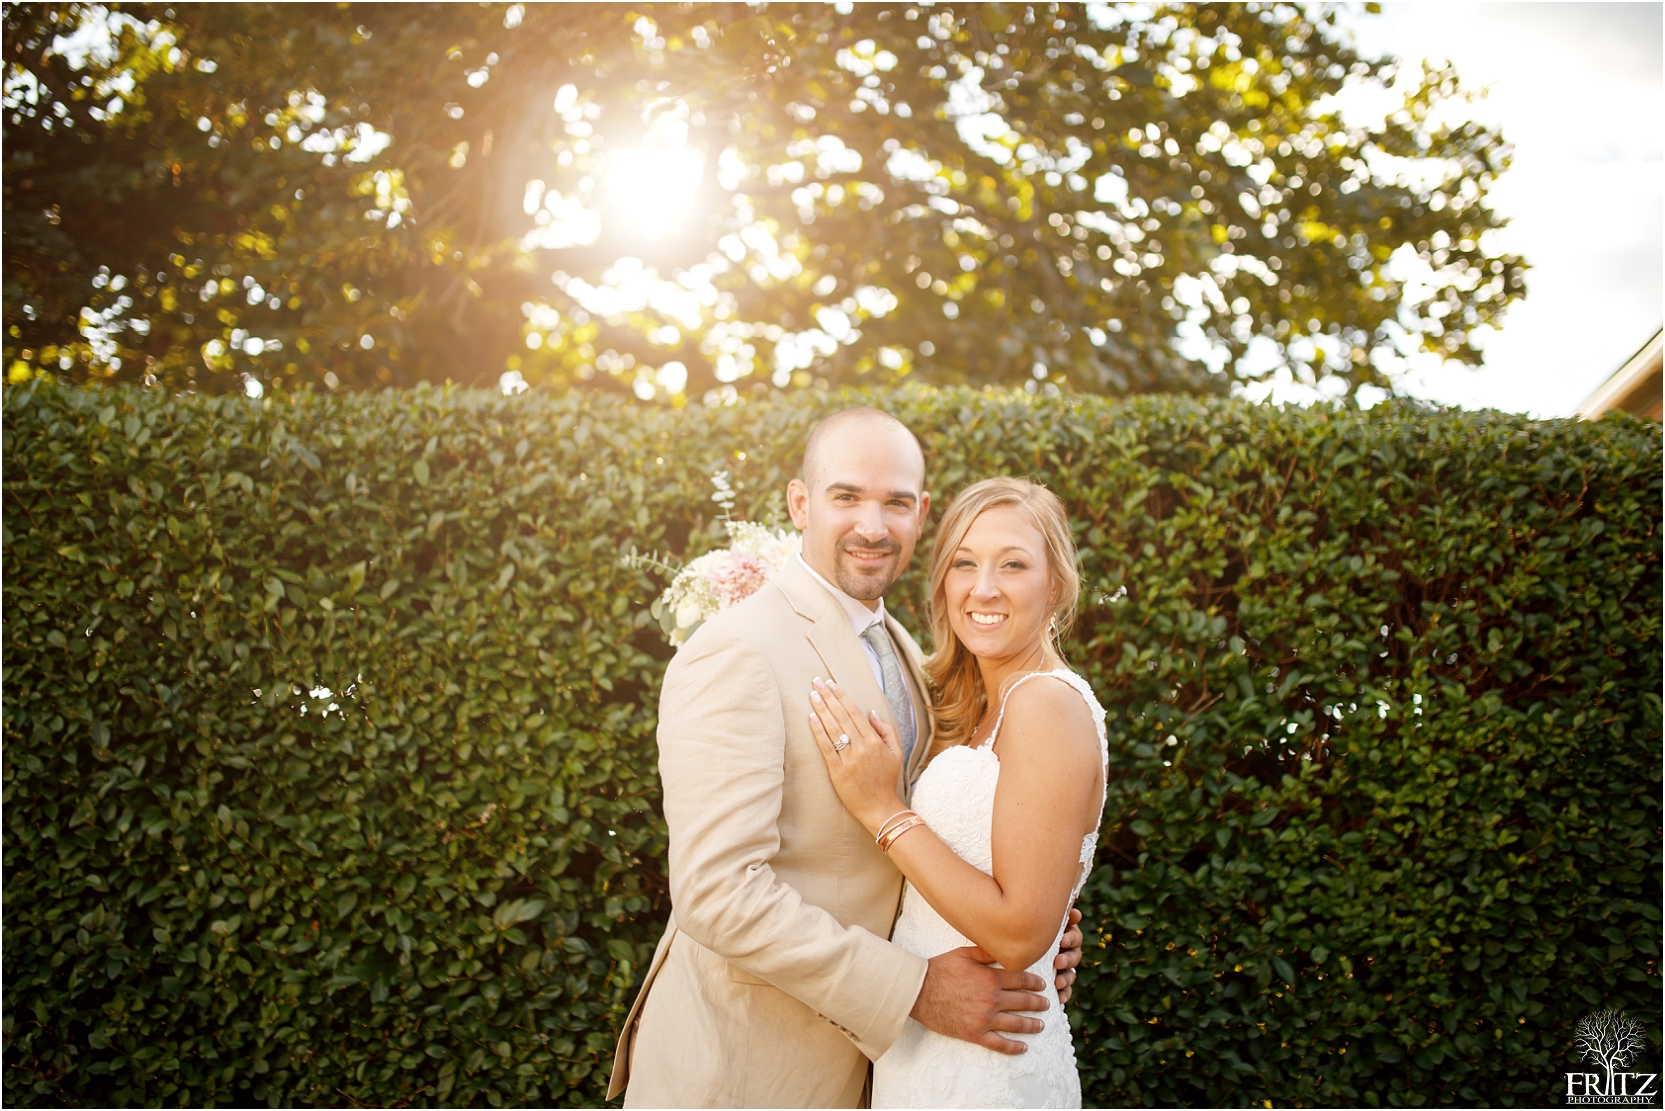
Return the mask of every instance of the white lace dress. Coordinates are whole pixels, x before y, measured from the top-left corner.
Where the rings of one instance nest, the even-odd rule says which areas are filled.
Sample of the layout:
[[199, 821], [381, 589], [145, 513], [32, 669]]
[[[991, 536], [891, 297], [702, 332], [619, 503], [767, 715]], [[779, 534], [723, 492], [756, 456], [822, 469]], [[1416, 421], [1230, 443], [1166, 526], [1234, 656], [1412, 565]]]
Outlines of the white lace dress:
[[[936, 1033], [909, 1018], [890, 1050], [874, 1065], [873, 1108], [1050, 1108], [1082, 1106], [1070, 1028], [1057, 1000], [1052, 959], [1065, 924], [1062, 920], [1052, 946], [1029, 970], [1046, 981], [1045, 994], [1052, 1007], [1041, 1015], [1047, 1026], [1039, 1035], [1005, 1035], [1028, 1043], [1028, 1052], [1013, 1057]], [[937, 755], [916, 783], [911, 806], [961, 858], [992, 875], [992, 823], [1000, 763], [992, 748], [1006, 707], [1004, 701], [988, 740], [980, 747], [960, 746]], [[972, 943], [947, 923], [909, 884], [892, 938], [893, 942], [926, 958]], [[1085, 698], [1096, 725], [1102, 761], [1108, 763], [1104, 712], [1085, 680], [1065, 668], [1023, 677], [1009, 689], [1044, 675], [1065, 681]], [[1094, 861], [1097, 838], [1096, 830], [1083, 838], [1079, 857], [1081, 868], [1071, 896], [1072, 905]]]

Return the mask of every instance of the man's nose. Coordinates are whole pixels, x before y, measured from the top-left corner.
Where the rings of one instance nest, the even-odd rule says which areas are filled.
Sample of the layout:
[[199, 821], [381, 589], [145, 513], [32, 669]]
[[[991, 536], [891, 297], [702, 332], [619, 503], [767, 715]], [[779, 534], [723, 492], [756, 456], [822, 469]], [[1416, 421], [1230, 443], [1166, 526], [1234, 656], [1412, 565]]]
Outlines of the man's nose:
[[879, 542], [887, 538], [888, 531], [881, 508], [876, 505], [863, 505], [859, 510], [853, 530], [861, 540]]

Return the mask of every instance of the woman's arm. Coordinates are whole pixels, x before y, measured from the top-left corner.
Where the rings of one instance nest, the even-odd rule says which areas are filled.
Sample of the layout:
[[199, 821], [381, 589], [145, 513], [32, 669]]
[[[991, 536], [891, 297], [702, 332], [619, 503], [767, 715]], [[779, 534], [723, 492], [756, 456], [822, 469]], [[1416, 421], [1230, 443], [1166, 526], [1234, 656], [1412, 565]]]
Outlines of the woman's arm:
[[[963, 860], [925, 826], [905, 833], [892, 844], [891, 859], [926, 900], [954, 928], [990, 953], [1007, 969], [1024, 970], [1050, 951], [1077, 877], [1081, 839], [1094, 823], [1102, 776], [1095, 724], [1077, 692], [1059, 682], [1031, 681], [1011, 694], [996, 749], [1002, 766], [994, 805], [992, 877]], [[812, 695], [812, 727], [845, 806], [873, 833], [904, 805], [894, 791], [901, 750], [877, 716], [863, 714], [843, 692], [828, 684]], [[841, 752], [832, 747], [841, 732], [852, 740]]]

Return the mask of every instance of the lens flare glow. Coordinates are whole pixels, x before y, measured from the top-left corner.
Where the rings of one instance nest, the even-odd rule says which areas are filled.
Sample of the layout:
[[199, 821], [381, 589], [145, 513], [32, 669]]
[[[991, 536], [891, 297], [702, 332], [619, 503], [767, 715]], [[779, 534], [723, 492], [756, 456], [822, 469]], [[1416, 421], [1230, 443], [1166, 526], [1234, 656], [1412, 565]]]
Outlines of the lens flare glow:
[[603, 204], [610, 217], [637, 234], [650, 239], [662, 239], [679, 233], [688, 220], [703, 177], [704, 159], [699, 151], [685, 147], [625, 149], [611, 155], [604, 183]]

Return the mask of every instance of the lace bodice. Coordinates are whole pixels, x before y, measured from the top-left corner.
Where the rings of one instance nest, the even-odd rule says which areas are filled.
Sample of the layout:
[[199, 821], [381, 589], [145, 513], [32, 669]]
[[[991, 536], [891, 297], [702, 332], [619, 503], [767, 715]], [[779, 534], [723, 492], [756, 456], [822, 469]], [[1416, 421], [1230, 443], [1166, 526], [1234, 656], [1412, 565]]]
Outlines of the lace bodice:
[[[938, 1035], [910, 1019], [890, 1051], [875, 1066], [873, 1107], [1080, 1107], [1080, 1093], [1068, 1023], [1058, 1006], [1051, 961], [1065, 924], [1061, 920], [1052, 948], [1029, 969], [1044, 980], [1051, 1009], [1041, 1016], [1048, 1026], [1041, 1034], [1016, 1037], [1031, 1044], [1027, 1054], [1007, 1057], [973, 1044]], [[926, 820], [931, 829], [964, 860], [992, 875], [992, 824], [1000, 761], [993, 749], [1007, 707], [1004, 699], [988, 739], [978, 747], [960, 746], [939, 753], [916, 782], [911, 807]], [[928, 957], [973, 943], [948, 924], [909, 884], [892, 940], [910, 951]], [[1108, 750], [1103, 710], [1084, 679], [1065, 668], [1024, 676], [1006, 692], [1006, 701], [1021, 684], [1045, 677], [1064, 681], [1082, 695], [1093, 715], [1103, 764], [1107, 764]], [[1090, 871], [1098, 842], [1096, 829], [1081, 839], [1080, 869], [1070, 897], [1072, 905]], [[1104, 797], [1102, 789], [1098, 813], [1102, 816]]]

